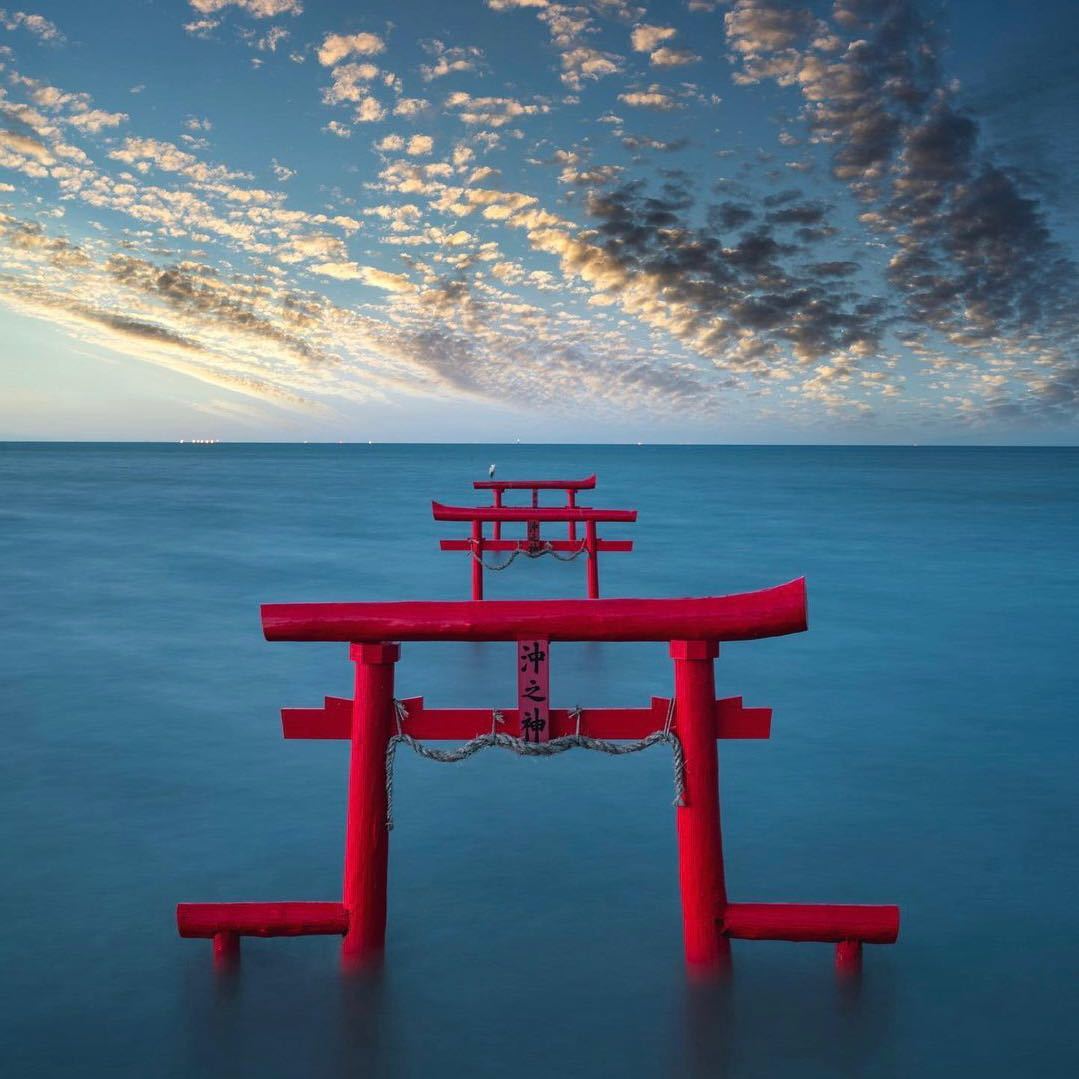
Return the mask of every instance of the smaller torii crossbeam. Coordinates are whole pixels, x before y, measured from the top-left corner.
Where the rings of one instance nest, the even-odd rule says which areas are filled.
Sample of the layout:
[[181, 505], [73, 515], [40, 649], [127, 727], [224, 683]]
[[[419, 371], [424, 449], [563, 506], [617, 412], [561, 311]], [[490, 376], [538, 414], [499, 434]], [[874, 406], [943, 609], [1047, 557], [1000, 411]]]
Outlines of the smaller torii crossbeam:
[[[353, 698], [327, 698], [321, 707], [282, 710], [285, 738], [339, 739], [351, 743], [341, 902], [183, 903], [176, 908], [180, 935], [212, 939], [217, 958], [236, 958], [241, 936], [341, 935], [346, 967], [377, 964], [384, 950], [387, 908], [389, 754], [404, 735], [414, 740], [490, 740], [499, 721], [515, 746], [530, 745], [558, 738], [578, 744], [583, 739], [659, 739], [676, 742], [681, 756], [681, 793], [675, 810], [685, 958], [692, 971], [707, 972], [726, 968], [732, 939], [816, 941], [836, 944], [836, 964], [844, 973], [859, 969], [863, 943], [887, 944], [897, 940], [900, 913], [895, 906], [730, 902], [726, 889], [720, 819], [717, 741], [730, 738], [768, 739], [772, 710], [742, 707], [741, 698], [716, 699], [714, 666], [721, 642], [781, 636], [806, 629], [805, 581], [797, 580], [770, 589], [737, 595], [686, 599], [547, 600], [472, 602], [427, 601], [266, 605], [262, 610], [263, 632], [270, 641], [348, 641], [356, 675]], [[550, 654], [553, 641], [667, 642], [673, 665], [673, 693], [669, 698], [653, 697], [648, 707], [566, 709], [550, 707]], [[396, 699], [395, 669], [400, 653], [399, 641], [514, 641], [517, 708], [428, 708], [421, 697]]]
[[[567, 561], [582, 554], [586, 556], [587, 595], [590, 600], [599, 598], [598, 554], [602, 551], [630, 552], [633, 548], [633, 540], [607, 540], [597, 536], [597, 524], [603, 522], [631, 523], [636, 521], [636, 510], [602, 509], [578, 506], [576, 500], [578, 491], [595, 489], [595, 474], [580, 480], [483, 480], [474, 482], [474, 488], [493, 491], [493, 505], [486, 507], [461, 507], [432, 502], [434, 520], [470, 522], [472, 535], [467, 539], [442, 539], [439, 547], [445, 551], [468, 551], [472, 558], [472, 600], [483, 600], [484, 552], [508, 553], [511, 560], [519, 554], [534, 558], [549, 554]], [[531, 506], [504, 506], [503, 495], [509, 490], [531, 490]], [[539, 491], [565, 491], [567, 503], [562, 507], [539, 506]], [[568, 532], [565, 539], [544, 539], [541, 535], [542, 523], [566, 523]], [[527, 532], [523, 538], [503, 538], [502, 526], [507, 523], [524, 523]], [[492, 523], [493, 536], [484, 536], [484, 526]], [[585, 537], [579, 540], [577, 528], [582, 523]], [[502, 569], [509, 563], [487, 568]]]

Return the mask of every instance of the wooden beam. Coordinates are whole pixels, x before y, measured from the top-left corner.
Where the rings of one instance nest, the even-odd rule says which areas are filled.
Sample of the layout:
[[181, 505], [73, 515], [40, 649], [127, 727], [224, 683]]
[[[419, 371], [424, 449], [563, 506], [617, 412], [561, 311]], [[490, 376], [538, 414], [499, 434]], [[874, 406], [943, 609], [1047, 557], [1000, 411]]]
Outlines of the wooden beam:
[[[492, 710], [473, 708], [426, 708], [422, 696], [403, 700], [409, 714], [402, 729], [414, 737], [424, 740], [467, 740], [492, 730]], [[589, 708], [581, 710], [581, 733], [592, 737], [615, 740], [643, 738], [665, 725], [669, 698], [653, 697], [649, 708]], [[326, 696], [323, 708], [286, 708], [281, 711], [283, 734], [286, 739], [350, 739], [351, 733], [352, 699]], [[770, 735], [772, 710], [768, 708], [743, 708], [741, 696], [715, 701], [716, 739], [767, 739]], [[576, 733], [576, 720], [567, 709], [551, 709], [551, 738]], [[496, 728], [501, 732], [520, 736], [520, 722], [517, 708], [501, 709], [505, 721]], [[672, 728], [677, 732], [677, 721]]]
[[433, 519], [441, 521], [522, 522], [532, 521], [549, 522], [585, 522], [589, 521], [612, 522], [634, 522], [637, 518], [637, 510], [607, 509], [573, 506], [551, 507], [511, 507], [494, 505], [477, 507], [451, 506], [432, 501]]
[[[483, 551], [508, 552], [520, 549], [527, 550], [531, 548], [528, 539], [496, 539], [482, 538], [481, 545]], [[611, 540], [597, 539], [597, 551], [632, 552], [634, 540]], [[581, 541], [562, 540], [542, 540], [542, 544], [557, 552], [575, 552], [582, 549]], [[446, 551], [470, 551], [473, 547], [473, 541], [469, 539], [442, 539], [440, 543], [440, 549]]]
[[450, 640], [467, 641], [514, 640], [533, 635], [551, 640], [668, 641], [675, 639], [729, 641], [763, 638], [804, 631], [807, 627], [805, 580], [801, 578], [773, 588], [729, 596], [681, 599], [636, 599], [468, 601], [421, 601], [346, 603], [267, 604], [261, 607], [263, 630], [267, 640], [312, 641], [352, 641]]
[[180, 936], [190, 938], [212, 938], [219, 934], [266, 937], [326, 934], [345, 935], [348, 927], [348, 914], [341, 903], [317, 902], [241, 903], [182, 903], [177, 906], [177, 923]]
[[493, 490], [526, 490], [530, 489], [539, 490], [575, 490], [594, 489], [596, 485], [596, 474], [577, 480], [483, 480], [473, 481], [474, 489]]
[[899, 929], [899, 908], [895, 906], [808, 904], [731, 903], [726, 905], [719, 919], [724, 935], [739, 939], [832, 942], [854, 941], [883, 944], [896, 942]]

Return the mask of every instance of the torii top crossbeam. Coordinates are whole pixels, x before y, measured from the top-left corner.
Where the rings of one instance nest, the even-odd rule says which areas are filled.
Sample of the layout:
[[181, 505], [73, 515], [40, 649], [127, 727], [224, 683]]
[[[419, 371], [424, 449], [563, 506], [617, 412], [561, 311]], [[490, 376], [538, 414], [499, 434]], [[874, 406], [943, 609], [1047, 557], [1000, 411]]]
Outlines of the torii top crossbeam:
[[805, 631], [808, 623], [804, 577], [772, 588], [727, 596], [678, 599], [529, 600], [489, 601], [480, 605], [467, 601], [412, 601], [390, 602], [271, 604], [262, 606], [262, 625], [266, 640], [364, 642], [393, 641], [510, 641], [536, 636], [562, 641], [658, 641], [685, 640], [732, 641], [764, 638]]
[[[590, 490], [596, 488], [596, 474], [577, 480], [498, 480], [492, 479], [474, 481], [473, 488], [481, 490], [491, 490], [497, 492], [509, 490], [531, 490], [535, 492], [541, 490], [562, 490], [568, 493], [586, 489]], [[574, 505], [571, 498], [568, 504]]]

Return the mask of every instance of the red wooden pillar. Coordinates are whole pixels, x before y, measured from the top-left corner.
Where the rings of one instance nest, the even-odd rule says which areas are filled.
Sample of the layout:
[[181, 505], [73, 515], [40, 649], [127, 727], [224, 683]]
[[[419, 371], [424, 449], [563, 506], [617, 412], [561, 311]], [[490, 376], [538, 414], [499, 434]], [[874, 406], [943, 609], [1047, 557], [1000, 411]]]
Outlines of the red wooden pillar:
[[590, 599], [599, 599], [598, 551], [597, 546], [596, 524], [594, 520], [587, 520], [586, 525], [587, 580], [587, 594]]
[[[501, 508], [503, 504], [502, 497], [502, 490], [496, 487], [493, 492], [494, 496], [494, 503], [495, 507]], [[493, 539], [501, 539], [501, 521], [496, 521], [493, 525]]]
[[231, 970], [240, 960], [240, 940], [238, 934], [232, 932], [222, 931], [214, 934], [212, 940], [214, 964], [218, 970]]
[[838, 975], [843, 978], [857, 977], [860, 973], [862, 968], [862, 942], [858, 940], [846, 940], [837, 942], [835, 952], [835, 965]]
[[[576, 524], [573, 520], [568, 523], [568, 540], [575, 543], [577, 538], [576, 531]], [[575, 489], [571, 488], [567, 490], [567, 506], [572, 508], [576, 506], [576, 493]]]
[[483, 549], [482, 522], [476, 519], [472, 524], [471, 544], [472, 559], [472, 600], [483, 600], [483, 567], [482, 563]]
[[[532, 519], [527, 521], [526, 528], [526, 536], [529, 553], [534, 555], [538, 553], [542, 547], [540, 532], [540, 524], [538, 520]], [[533, 508], [538, 508], [539, 504], [538, 488], [533, 488], [531, 492], [531, 504]]]
[[681, 741], [685, 760], [686, 804], [676, 810], [680, 882], [682, 899], [685, 959], [691, 970], [703, 973], [727, 969], [730, 961], [730, 942], [720, 931], [720, 919], [727, 902], [724, 877], [718, 782], [718, 761], [716, 735], [714, 661], [719, 652], [716, 641], [676, 640], [670, 642], [670, 653], [674, 663], [676, 733]]
[[399, 658], [400, 646], [392, 643], [351, 644], [350, 657], [356, 663], [346, 826], [343, 904], [350, 918], [341, 953], [347, 966], [358, 967], [378, 964], [384, 949], [387, 902], [388, 831], [386, 825], [386, 750], [391, 731], [394, 691], [394, 665]]

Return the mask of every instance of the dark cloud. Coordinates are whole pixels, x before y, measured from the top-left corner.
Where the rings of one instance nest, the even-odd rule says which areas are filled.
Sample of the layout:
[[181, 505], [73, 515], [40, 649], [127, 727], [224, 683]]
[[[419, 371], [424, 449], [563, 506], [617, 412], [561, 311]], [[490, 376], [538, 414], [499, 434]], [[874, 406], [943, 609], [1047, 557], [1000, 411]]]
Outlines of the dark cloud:
[[[769, 80], [800, 87], [805, 99], [804, 116], [816, 138], [832, 146], [832, 170], [865, 204], [865, 221], [893, 251], [886, 273], [912, 324], [938, 332], [955, 345], [1002, 348], [1018, 363], [1020, 353], [1035, 357], [1042, 372], [1027, 370], [1022, 377], [1043, 404], [1052, 400], [1053, 408], [1075, 400], [1079, 280], [1074, 263], [1051, 234], [1042, 204], [1015, 173], [990, 159], [976, 118], [964, 110], [938, 69], [939, 43], [933, 28], [912, 0], [835, 0], [831, 23], [818, 22], [773, 0], [739, 0], [726, 18], [728, 41], [740, 59], [742, 82]], [[812, 220], [798, 212], [809, 203], [768, 213], [766, 221], [820, 227], [825, 213]], [[817, 264], [817, 276], [835, 276], [835, 263]], [[992, 410], [999, 416], [1006, 411], [999, 401]]]
[[218, 286], [212, 269], [196, 264], [180, 264], [162, 268], [148, 261], [125, 255], [114, 255], [105, 262], [105, 270], [118, 282], [162, 301], [176, 313], [211, 320], [227, 329], [264, 338], [298, 359], [311, 363], [330, 363], [336, 360], [305, 340], [303, 334], [315, 326], [319, 312], [310, 299], [296, 295], [281, 301], [275, 296], [273, 320], [256, 310], [256, 301], [270, 295], [270, 289], [263, 292], [255, 285], [224, 288]]
[[[597, 224], [589, 235], [631, 278], [646, 279], [661, 291], [664, 302], [693, 314], [683, 334], [705, 350], [717, 364], [769, 374], [763, 355], [791, 348], [800, 362], [810, 362], [852, 348], [860, 354], [875, 352], [884, 322], [883, 304], [875, 299], [863, 299], [834, 281], [853, 272], [853, 264], [827, 263], [797, 267], [797, 257], [805, 251], [798, 241], [776, 237], [774, 225], [820, 220], [827, 208], [822, 204], [801, 203], [774, 211], [732, 241], [728, 233], [753, 221], [757, 215], [747, 204], [728, 202], [706, 208], [704, 227], [694, 225], [694, 200], [684, 176], [670, 175], [659, 193], [651, 195], [640, 180], [592, 196], [587, 207]], [[756, 335], [761, 348], [745, 348], [745, 333]]]

